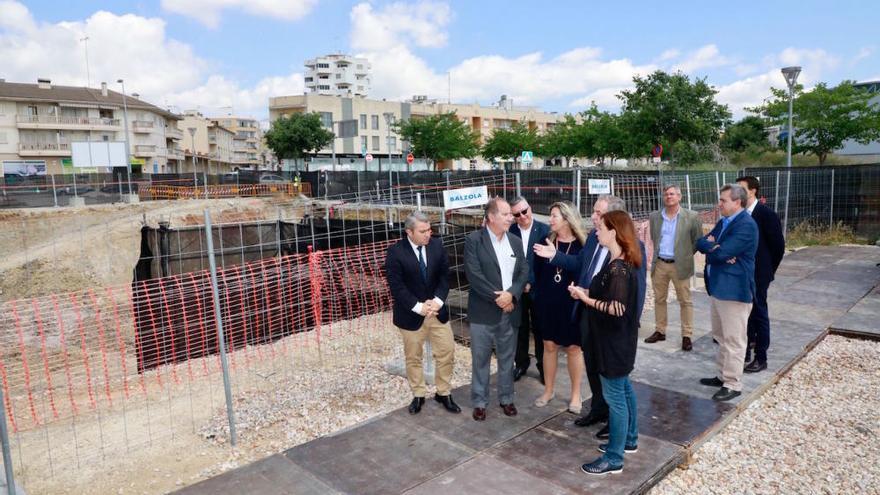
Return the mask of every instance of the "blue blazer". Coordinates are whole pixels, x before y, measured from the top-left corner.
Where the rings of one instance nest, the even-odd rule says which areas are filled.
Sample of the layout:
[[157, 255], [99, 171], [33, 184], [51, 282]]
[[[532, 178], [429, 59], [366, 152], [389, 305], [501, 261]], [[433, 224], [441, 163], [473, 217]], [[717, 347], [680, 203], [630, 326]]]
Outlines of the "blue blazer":
[[758, 286], [766, 287], [774, 280], [776, 271], [782, 260], [785, 250], [785, 241], [778, 215], [769, 207], [759, 201], [751, 215], [758, 227], [759, 235], [758, 246], [755, 259], [755, 281]]
[[422, 278], [417, 257], [405, 234], [402, 239], [389, 248], [386, 257], [386, 274], [389, 288], [393, 301], [393, 324], [399, 328], [414, 331], [419, 329], [424, 321], [424, 317], [412, 311], [416, 303], [437, 297], [445, 302], [437, 316], [438, 320], [443, 323], [449, 321], [449, 316], [446, 301], [449, 290], [448, 278], [449, 270], [448, 256], [440, 238], [432, 237], [426, 247], [427, 281]]
[[[752, 303], [755, 295], [755, 256], [758, 245], [758, 226], [746, 210], [738, 214], [721, 234], [723, 220], [719, 220], [711, 232], [697, 241], [696, 246], [697, 250], [706, 255], [706, 266], [704, 270], [704, 278], [708, 294], [717, 299]], [[715, 237], [715, 242], [711, 242], [707, 239], [709, 235]], [[735, 263], [727, 263], [731, 258], [736, 258]]]
[[[579, 287], [589, 288], [591, 280], [589, 269], [598, 245], [598, 239], [595, 228], [588, 233], [585, 247], [576, 255], [568, 255], [559, 252], [550, 260], [550, 264], [579, 274], [577, 278]], [[640, 321], [642, 315], [646, 293], [647, 256], [644, 244], [640, 239], [639, 244], [642, 258], [642, 262], [637, 271], [638, 281], [637, 308], [637, 319]], [[572, 315], [573, 320], [577, 321], [584, 305], [580, 304], [574, 308]], [[604, 261], [603, 266], [610, 262], [607, 256]]]
[[[532, 288], [536, 286], [536, 281], [534, 269], [534, 257], [533, 246], [537, 243], [543, 243], [545, 238], [549, 235], [550, 230], [548, 225], [533, 219], [525, 254], [529, 268], [529, 276], [528, 281]], [[513, 234], [520, 238], [521, 232], [519, 226], [515, 221], [509, 229], [509, 233]]]

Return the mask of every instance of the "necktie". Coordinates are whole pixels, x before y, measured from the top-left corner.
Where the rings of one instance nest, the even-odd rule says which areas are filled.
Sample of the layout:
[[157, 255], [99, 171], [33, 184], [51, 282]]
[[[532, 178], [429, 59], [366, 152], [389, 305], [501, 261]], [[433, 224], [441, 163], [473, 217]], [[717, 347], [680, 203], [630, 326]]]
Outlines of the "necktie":
[[603, 246], [599, 245], [596, 250], [587, 271], [586, 278], [588, 285], [591, 281], [599, 259], [602, 253], [602, 247]]
[[731, 221], [729, 217], [724, 217], [722, 220], [722, 226], [720, 234], [719, 232], [719, 237], [720, 237], [728, 226], [730, 222]]
[[427, 282], [427, 270], [426, 265], [423, 254], [423, 246], [418, 246], [418, 256], [419, 266], [421, 274], [423, 281]]

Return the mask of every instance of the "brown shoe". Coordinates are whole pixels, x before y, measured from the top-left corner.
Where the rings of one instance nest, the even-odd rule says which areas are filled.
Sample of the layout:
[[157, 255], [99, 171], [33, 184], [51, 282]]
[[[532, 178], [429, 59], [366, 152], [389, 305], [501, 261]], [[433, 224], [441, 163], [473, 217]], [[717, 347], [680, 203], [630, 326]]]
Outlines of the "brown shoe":
[[474, 408], [472, 416], [475, 421], [484, 421], [486, 418], [486, 409], [484, 408]]
[[682, 340], [682, 350], [685, 351], [691, 351], [692, 349], [692, 342], [690, 337], [683, 337]]
[[510, 404], [501, 404], [501, 408], [502, 408], [505, 415], [508, 416], [516, 416], [518, 412], [514, 404], [512, 403]]
[[665, 335], [657, 331], [655, 331], [655, 332], [644, 340], [645, 343], [655, 343], [659, 341], [665, 341], [666, 339]]

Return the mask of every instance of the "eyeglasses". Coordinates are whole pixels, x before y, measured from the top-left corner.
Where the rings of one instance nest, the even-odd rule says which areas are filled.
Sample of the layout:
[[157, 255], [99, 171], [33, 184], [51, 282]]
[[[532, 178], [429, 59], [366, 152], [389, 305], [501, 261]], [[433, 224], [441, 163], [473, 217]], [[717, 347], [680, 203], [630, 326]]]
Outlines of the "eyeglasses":
[[519, 218], [520, 216], [528, 214], [529, 210], [528, 206], [527, 208], [525, 208], [521, 211], [513, 214], [514, 217]]

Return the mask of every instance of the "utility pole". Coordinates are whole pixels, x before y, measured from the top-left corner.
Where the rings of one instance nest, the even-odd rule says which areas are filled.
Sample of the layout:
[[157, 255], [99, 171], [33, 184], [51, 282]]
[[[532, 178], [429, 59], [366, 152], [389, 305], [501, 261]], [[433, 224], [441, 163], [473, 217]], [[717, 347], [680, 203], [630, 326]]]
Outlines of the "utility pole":
[[88, 53], [88, 40], [91, 39], [87, 36], [83, 37], [78, 40], [84, 42], [85, 59], [86, 63], [87, 75], [87, 87], [91, 87], [90, 78], [90, 71]]
[[128, 187], [128, 193], [130, 197], [132, 195], [131, 178], [132, 169], [131, 167], [129, 131], [129, 122], [127, 114], [127, 102], [123, 79], [118, 79], [117, 82], [121, 84], [123, 99], [123, 109], [126, 155], [126, 164]]

